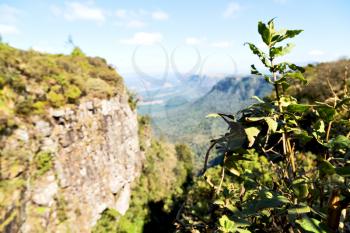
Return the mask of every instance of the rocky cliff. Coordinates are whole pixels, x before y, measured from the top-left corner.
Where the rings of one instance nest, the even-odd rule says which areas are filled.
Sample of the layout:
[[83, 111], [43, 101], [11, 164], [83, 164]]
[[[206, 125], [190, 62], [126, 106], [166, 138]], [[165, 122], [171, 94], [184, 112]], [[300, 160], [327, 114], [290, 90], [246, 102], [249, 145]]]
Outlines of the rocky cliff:
[[[136, 112], [131, 109], [128, 102], [129, 98], [124, 87], [120, 88], [120, 77], [102, 59], [79, 56], [75, 57], [56, 55], [45, 55], [34, 52], [19, 51], [4, 45], [0, 49], [0, 114], [1, 128], [0, 143], [1, 147], [0, 186], [0, 232], [90, 232], [104, 210], [108, 208], [116, 209], [120, 214], [125, 214], [129, 204], [131, 184], [141, 171], [143, 158], [138, 141], [138, 127]], [[118, 80], [119, 88], [110, 88], [112, 79]], [[96, 85], [85, 86], [92, 79]], [[102, 87], [108, 90], [108, 95], [104, 94]], [[42, 72], [33, 66], [39, 64]], [[18, 84], [19, 79], [22, 85], [19, 91]], [[82, 80], [87, 82], [78, 82], [77, 77]], [[43, 61], [49, 64], [45, 68]], [[16, 59], [12, 58], [16, 54]], [[37, 111], [39, 106], [41, 111]]]

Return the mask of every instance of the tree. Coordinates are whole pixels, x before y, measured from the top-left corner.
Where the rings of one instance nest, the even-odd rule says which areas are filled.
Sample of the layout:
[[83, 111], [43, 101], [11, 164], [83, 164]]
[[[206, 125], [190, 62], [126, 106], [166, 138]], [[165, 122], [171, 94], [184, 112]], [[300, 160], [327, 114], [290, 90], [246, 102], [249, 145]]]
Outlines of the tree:
[[[258, 78], [263, 78], [274, 87], [274, 94], [264, 100], [254, 97], [258, 102], [242, 110], [236, 115], [212, 114], [208, 117], [221, 117], [228, 125], [228, 132], [220, 138], [212, 140], [206, 158], [203, 178], [197, 180], [196, 188], [203, 187], [202, 180], [207, 181], [206, 192], [213, 194], [207, 196], [213, 204], [205, 210], [197, 211], [193, 200], [195, 195], [188, 197], [189, 204], [182, 212], [181, 226], [186, 229], [196, 229], [205, 232], [217, 231], [226, 232], [254, 232], [258, 230], [265, 232], [335, 232], [339, 230], [340, 221], [350, 221], [340, 215], [350, 202], [349, 182], [347, 178], [350, 174], [349, 158], [350, 154], [350, 133], [349, 108], [350, 99], [345, 85], [341, 95], [333, 94], [332, 104], [314, 101], [310, 104], [302, 104], [288, 92], [289, 85], [299, 82], [305, 85], [306, 81], [303, 75], [304, 68], [288, 62], [276, 62], [276, 58], [291, 52], [293, 44], [283, 42], [300, 34], [303, 30], [276, 30], [273, 19], [266, 23], [258, 22], [258, 31], [267, 48], [265, 52], [252, 43], [245, 43], [268, 70], [267, 74], [260, 72], [253, 64], [250, 71]], [[207, 162], [210, 151], [215, 148], [221, 159], [221, 164], [207, 171]], [[200, 217], [198, 213], [205, 214]]]

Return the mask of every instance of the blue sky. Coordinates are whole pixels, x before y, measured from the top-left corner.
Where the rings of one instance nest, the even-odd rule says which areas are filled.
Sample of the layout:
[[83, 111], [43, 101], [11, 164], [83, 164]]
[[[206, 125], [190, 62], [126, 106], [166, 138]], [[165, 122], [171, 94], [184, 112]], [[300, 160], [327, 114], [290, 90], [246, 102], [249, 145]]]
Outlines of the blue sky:
[[292, 42], [297, 45], [287, 59], [302, 64], [309, 62], [334, 60], [345, 56], [350, 57], [350, 0], [245, 0], [190, 1], [178, 0], [118, 1], [78, 0], [54, 1], [42, 0], [0, 0], [0, 33], [4, 41], [16, 47], [24, 49], [30, 48], [51, 53], [69, 53], [72, 48], [66, 43], [70, 34], [75, 42], [88, 55], [105, 57], [121, 74], [127, 78], [141, 72], [151, 75], [177, 71], [180, 74], [193, 73], [208, 74], [234, 73], [243, 74], [248, 73], [250, 64], [259, 62], [242, 43], [247, 41], [261, 44], [257, 32], [257, 22], [261, 20], [266, 21], [276, 16], [277, 27], [306, 30]]

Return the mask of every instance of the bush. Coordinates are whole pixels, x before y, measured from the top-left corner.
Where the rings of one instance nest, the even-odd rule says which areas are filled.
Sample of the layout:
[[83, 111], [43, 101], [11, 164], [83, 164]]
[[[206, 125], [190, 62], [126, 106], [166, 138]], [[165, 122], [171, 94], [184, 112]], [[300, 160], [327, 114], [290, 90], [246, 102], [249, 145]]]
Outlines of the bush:
[[34, 160], [33, 161], [35, 168], [35, 176], [39, 176], [38, 177], [43, 175], [51, 169], [53, 165], [52, 156], [50, 152], [43, 152], [41, 151], [34, 156]]
[[33, 110], [33, 114], [41, 115], [45, 113], [46, 112], [46, 108], [48, 104], [46, 101], [39, 101], [35, 102], [32, 106], [34, 111]]
[[26, 115], [30, 114], [33, 110], [33, 101], [30, 97], [29, 99], [25, 99], [20, 101], [17, 103], [16, 104], [16, 113]]
[[[201, 184], [206, 183], [206, 200], [198, 200], [196, 195], [190, 197], [182, 214], [183, 218], [179, 223], [181, 230], [196, 230], [202, 232], [329, 232], [348, 232], [349, 217], [341, 220], [340, 215], [350, 204], [349, 179], [350, 174], [349, 157], [350, 153], [349, 122], [350, 98], [347, 94], [347, 84], [343, 81], [343, 91], [332, 93], [332, 98], [324, 102], [314, 101], [310, 104], [302, 104], [288, 92], [290, 86], [296, 83], [305, 84], [304, 68], [288, 62], [277, 63], [277, 58], [291, 51], [291, 43], [280, 44], [280, 42], [298, 35], [303, 30], [275, 30], [273, 19], [266, 24], [259, 22], [258, 31], [268, 50], [267, 53], [251, 43], [247, 43], [251, 51], [257, 56], [270, 73], [260, 73], [253, 64], [250, 71], [259, 78], [263, 78], [274, 87], [274, 95], [263, 100], [256, 97], [256, 103], [240, 111], [236, 116], [223, 114], [210, 114], [209, 117], [221, 117], [227, 123], [229, 130], [221, 137], [212, 140], [206, 158], [204, 169], [204, 177], [199, 178]], [[207, 160], [210, 152], [214, 147], [219, 156], [212, 164], [213, 168], [207, 170]], [[202, 210], [195, 213], [195, 209]]]
[[102, 98], [109, 97], [113, 95], [113, 88], [106, 82], [100, 79], [94, 78], [89, 78], [86, 82], [85, 86], [87, 92], [92, 93], [93, 96]]
[[116, 210], [112, 209], [106, 209], [102, 214], [96, 225], [93, 227], [92, 232], [93, 233], [102, 233], [117, 232], [117, 220], [120, 215]]
[[65, 103], [65, 99], [63, 95], [55, 92], [56, 91], [50, 91], [46, 96], [47, 99], [52, 106], [57, 108], [62, 107]]
[[81, 90], [75, 85], [69, 85], [65, 90], [64, 94], [65, 96], [68, 100], [68, 102], [73, 103], [75, 103], [78, 98], [79, 98], [81, 94]]
[[75, 57], [84, 57], [86, 56], [84, 52], [78, 47], [76, 46], [71, 53], [72, 56]]

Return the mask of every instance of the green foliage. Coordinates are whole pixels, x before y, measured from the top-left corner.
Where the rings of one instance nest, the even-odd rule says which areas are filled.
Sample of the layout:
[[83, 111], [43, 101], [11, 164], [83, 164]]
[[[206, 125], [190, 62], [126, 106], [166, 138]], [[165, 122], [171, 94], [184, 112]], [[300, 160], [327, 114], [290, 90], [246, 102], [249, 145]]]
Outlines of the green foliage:
[[[274, 86], [274, 95], [248, 107], [240, 111], [237, 117], [225, 114], [209, 115], [222, 117], [230, 129], [223, 136], [213, 140], [207, 154], [215, 147], [219, 156], [219, 165], [206, 171], [207, 161], [204, 170], [204, 177], [207, 184], [203, 184], [203, 180], [199, 178], [194, 187], [201, 191], [199, 196], [195, 190], [189, 195], [187, 205], [183, 212], [182, 227], [188, 230], [198, 229], [202, 232], [210, 232], [219, 230], [223, 232], [252, 232], [258, 230], [265, 232], [334, 232], [339, 231], [341, 211], [350, 204], [349, 181], [345, 178], [350, 176], [349, 156], [350, 150], [349, 98], [347, 94], [347, 81], [343, 83], [343, 90], [336, 93], [332, 90], [333, 98], [323, 102], [312, 101], [303, 103], [289, 93], [294, 93], [293, 89], [289, 92], [289, 87], [296, 84], [305, 85], [304, 68], [287, 62], [276, 63], [275, 57], [284, 55], [291, 50], [291, 44], [284, 45], [280, 43], [299, 34], [303, 30], [287, 30], [275, 31], [273, 19], [266, 24], [259, 22], [258, 30], [264, 43], [269, 47], [266, 53], [251, 43], [247, 43], [253, 54], [257, 55], [270, 73], [262, 75], [252, 64], [252, 73], [261, 77]], [[207, 202], [209, 204], [201, 204], [198, 209], [198, 204]]]
[[94, 93], [94, 95], [101, 98], [110, 97], [112, 96], [114, 91], [112, 87], [105, 81], [100, 79], [95, 78], [91, 78], [87, 80], [85, 86], [86, 91], [89, 92]]
[[63, 196], [59, 195], [55, 197], [56, 204], [57, 220], [58, 218], [59, 222], [63, 222], [68, 219], [67, 213], [67, 202], [64, 198]]
[[92, 97], [105, 98], [110, 97], [118, 93], [124, 93], [124, 85], [121, 77], [116, 73], [114, 68], [108, 65], [104, 59], [88, 57], [77, 47], [73, 50], [72, 55], [55, 55], [40, 53], [33, 50], [27, 51], [16, 49], [4, 43], [0, 43], [0, 129], [1, 133], [6, 133], [10, 132], [14, 122], [14, 117], [24, 117], [29, 120], [27, 116], [35, 114], [43, 115], [51, 107], [57, 108], [65, 105], [66, 103], [77, 104], [82, 97]]
[[116, 221], [120, 215], [116, 210], [112, 209], [106, 209], [102, 214], [100, 219], [99, 219], [97, 223], [92, 230], [92, 233], [101, 233], [118, 232], [117, 229], [117, 221]]
[[46, 97], [49, 102], [52, 106], [57, 108], [61, 107], [65, 104], [65, 100], [64, 95], [60, 94], [61, 93], [57, 93], [54, 91], [49, 91], [51, 92], [47, 93]]
[[131, 109], [134, 110], [137, 108], [137, 104], [138, 100], [136, 94], [131, 92], [128, 93], [129, 98], [128, 99], [128, 103]]
[[45, 152], [41, 151], [34, 156], [33, 163], [35, 167], [35, 175], [37, 176], [41, 176], [43, 175], [51, 169], [53, 165], [52, 156], [50, 152]]
[[81, 90], [75, 85], [70, 85], [64, 93], [65, 97], [67, 98], [70, 103], [74, 103], [81, 95]]
[[74, 47], [73, 51], [71, 53], [72, 56], [75, 57], [84, 57], [86, 56], [84, 52], [78, 47], [76, 47], [78, 46]]

